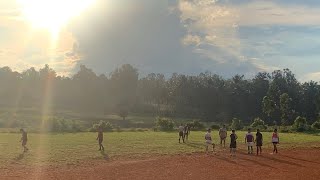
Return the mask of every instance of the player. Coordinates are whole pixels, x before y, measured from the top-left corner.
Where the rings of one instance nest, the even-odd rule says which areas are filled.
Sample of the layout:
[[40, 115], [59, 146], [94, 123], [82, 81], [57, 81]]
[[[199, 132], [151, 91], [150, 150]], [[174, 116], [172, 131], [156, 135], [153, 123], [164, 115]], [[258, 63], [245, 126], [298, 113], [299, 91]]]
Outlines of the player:
[[102, 143], [103, 141], [103, 129], [101, 128], [100, 127], [98, 131], [98, 135], [96, 139], [97, 141], [98, 139], [99, 147], [99, 151], [102, 151], [100, 150], [104, 151], [104, 147]]
[[259, 151], [261, 156], [262, 151], [263, 137], [260, 131], [260, 129], [257, 129], [256, 138], [256, 143], [257, 151], [257, 155], [259, 155]]
[[236, 141], [238, 137], [235, 133], [235, 130], [232, 130], [232, 134], [230, 136], [230, 154], [231, 156], [235, 156], [237, 145]]
[[179, 142], [180, 144], [182, 138], [183, 142], [184, 143], [185, 143], [184, 138], [184, 127], [181, 123], [178, 129], [179, 131]]
[[274, 131], [272, 135], [272, 142], [274, 147], [273, 151], [273, 155], [275, 153], [278, 153], [277, 144], [279, 144], [280, 140], [279, 142], [279, 137], [277, 129], [274, 129]]
[[184, 128], [184, 136], [185, 140], [188, 140], [188, 136], [190, 133], [190, 128], [188, 124], [186, 124]]
[[253, 134], [251, 132], [251, 127], [250, 129], [249, 127], [248, 132], [245, 137], [245, 143], [247, 143], [248, 149], [248, 154], [252, 154], [253, 152], [254, 138]]
[[20, 142], [22, 142], [22, 146], [24, 150], [24, 152], [27, 152], [29, 149], [26, 147], [28, 138], [27, 137], [27, 133], [24, 129], [20, 129], [20, 131], [22, 134], [22, 136]]
[[223, 147], [225, 147], [225, 143], [227, 135], [227, 130], [225, 125], [223, 125], [223, 127], [219, 129], [219, 130], [220, 143], [221, 147], [223, 142]]
[[215, 145], [212, 141], [211, 133], [211, 129], [209, 128], [207, 131], [206, 135], [205, 133], [205, 139], [206, 149], [206, 153], [208, 153], [209, 147], [210, 146], [212, 145], [212, 151], [214, 152]]

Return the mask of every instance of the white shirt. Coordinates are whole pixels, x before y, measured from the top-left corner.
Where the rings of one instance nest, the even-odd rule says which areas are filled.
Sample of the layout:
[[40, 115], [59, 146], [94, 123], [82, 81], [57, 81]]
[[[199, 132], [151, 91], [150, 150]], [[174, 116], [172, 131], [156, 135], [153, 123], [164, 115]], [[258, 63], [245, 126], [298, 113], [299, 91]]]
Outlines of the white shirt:
[[183, 132], [184, 130], [184, 126], [179, 126], [179, 132]]
[[205, 140], [207, 141], [211, 141], [212, 140], [211, 135], [211, 133], [207, 132], [205, 135]]

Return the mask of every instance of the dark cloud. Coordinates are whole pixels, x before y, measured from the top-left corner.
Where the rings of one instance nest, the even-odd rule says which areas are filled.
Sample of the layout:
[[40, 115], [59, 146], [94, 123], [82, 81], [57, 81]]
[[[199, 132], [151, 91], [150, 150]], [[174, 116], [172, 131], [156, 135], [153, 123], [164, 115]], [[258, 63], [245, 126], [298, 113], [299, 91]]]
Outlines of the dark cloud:
[[[177, 5], [175, 1], [166, 2], [168, 1], [146, 0], [129, 1], [119, 0], [108, 9], [108, 4], [104, 4], [102, 0], [101, 4], [94, 9], [87, 12], [84, 17], [78, 18], [82, 20], [74, 23], [70, 27], [79, 45], [78, 49], [82, 56], [82, 60], [79, 63], [87, 65], [99, 73], [109, 73], [116, 67], [126, 63], [130, 63], [139, 69], [141, 74], [146, 74], [152, 72], [158, 72], [168, 75], [174, 72], [190, 74], [195, 74], [206, 71], [210, 71], [225, 76], [230, 76], [236, 74], [246, 74], [258, 71], [256, 67], [248, 62], [240, 62], [235, 60], [237, 57], [226, 55], [224, 57], [227, 61], [223, 63], [219, 60], [215, 60], [195, 51], [194, 47], [184, 46], [181, 42], [187, 33], [183, 23], [181, 23], [179, 11], [169, 11], [169, 6]], [[217, 50], [211, 49], [211, 53], [221, 53], [217, 48]]]

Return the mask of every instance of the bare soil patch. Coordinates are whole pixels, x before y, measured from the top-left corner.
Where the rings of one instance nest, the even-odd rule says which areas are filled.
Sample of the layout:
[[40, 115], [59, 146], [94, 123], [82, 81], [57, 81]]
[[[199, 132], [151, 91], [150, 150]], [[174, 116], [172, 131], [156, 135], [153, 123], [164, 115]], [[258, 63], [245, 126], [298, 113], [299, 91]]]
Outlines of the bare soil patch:
[[11, 165], [0, 170], [0, 179], [40, 179], [38, 180], [61, 179], [75, 180], [84, 179], [140, 179], [232, 179], [302, 179], [319, 179], [320, 175], [320, 148], [284, 150], [277, 154], [272, 155], [265, 151], [261, 156], [249, 155], [244, 152], [238, 152], [236, 157], [229, 156], [228, 149], [212, 154], [197, 153], [169, 156], [163, 156], [149, 157], [145, 159], [133, 159], [102, 160], [88, 161], [81, 164], [68, 166], [64, 165], [59, 167], [49, 166], [36, 166], [28, 167], [21, 165]]

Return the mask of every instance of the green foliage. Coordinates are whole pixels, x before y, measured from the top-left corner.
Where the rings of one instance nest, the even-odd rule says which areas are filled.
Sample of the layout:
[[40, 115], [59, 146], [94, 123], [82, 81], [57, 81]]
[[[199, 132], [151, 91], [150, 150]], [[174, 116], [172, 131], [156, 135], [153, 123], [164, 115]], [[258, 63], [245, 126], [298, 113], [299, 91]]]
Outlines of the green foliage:
[[232, 121], [231, 128], [236, 130], [240, 130], [243, 129], [243, 125], [241, 120], [236, 118], [233, 118]]
[[215, 129], [216, 130], [220, 129], [220, 126], [215, 124], [213, 124], [212, 126], [211, 124], [211, 129]]
[[197, 130], [204, 130], [204, 124], [202, 123], [198, 120], [194, 120], [190, 123], [187, 124], [192, 128], [190, 129]]
[[293, 126], [292, 126], [294, 130], [299, 131], [297, 132], [302, 132], [308, 130], [308, 126], [306, 118], [298, 116], [295, 120]]
[[81, 127], [79, 123], [75, 120], [67, 120], [63, 118], [58, 118], [54, 117], [45, 121], [44, 125], [41, 130], [43, 131], [54, 132], [79, 132], [81, 131]]
[[290, 111], [290, 104], [292, 100], [291, 99], [287, 93], [283, 93], [280, 97], [280, 103], [281, 117], [282, 126], [283, 124], [284, 126], [288, 124], [288, 120]]
[[316, 121], [312, 124], [311, 128], [312, 126], [312, 129], [316, 129], [316, 130], [320, 129], [320, 119]]
[[267, 126], [263, 120], [258, 117], [257, 118], [256, 117], [251, 125], [252, 129], [253, 128], [264, 130], [267, 129]]
[[157, 129], [163, 131], [169, 131], [173, 130], [174, 126], [174, 121], [172, 119], [166, 118], [157, 117], [156, 120], [155, 124], [156, 124]]
[[99, 123], [93, 124], [92, 128], [88, 131], [94, 132], [98, 131], [100, 128], [104, 131], [112, 131], [114, 127], [113, 126], [110, 122], [108, 122], [101, 120]]
[[268, 97], [269, 96], [264, 96], [262, 103], [263, 108], [262, 106], [262, 108], [263, 112], [269, 116], [271, 116], [271, 115], [275, 110], [275, 102]]

